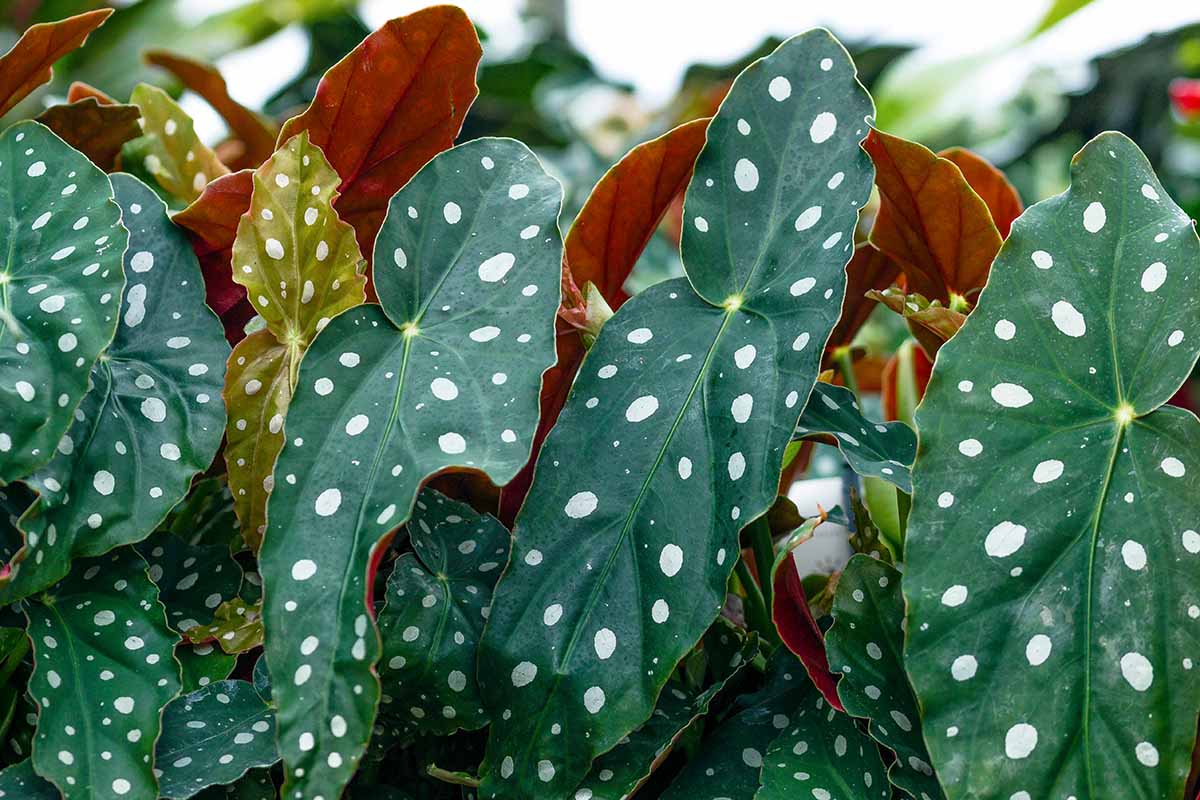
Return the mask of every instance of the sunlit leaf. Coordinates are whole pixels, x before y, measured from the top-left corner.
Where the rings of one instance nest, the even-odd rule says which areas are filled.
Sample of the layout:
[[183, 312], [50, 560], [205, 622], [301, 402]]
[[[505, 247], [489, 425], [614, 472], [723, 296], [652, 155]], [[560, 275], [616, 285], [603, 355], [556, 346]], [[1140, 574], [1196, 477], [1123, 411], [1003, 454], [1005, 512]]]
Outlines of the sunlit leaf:
[[180, 688], [179, 667], [171, 653], [177, 637], [168, 629], [154, 584], [147, 578], [145, 561], [131, 548], [122, 548], [103, 557], [76, 561], [69, 576], [45, 593], [24, 603], [35, 656], [35, 668], [29, 690], [40, 708], [32, 758], [39, 774], [55, 784], [67, 800], [118, 796], [135, 800], [155, 800], [158, 784], [152, 769], [152, 755], [160, 730], [160, 712]]
[[98, 9], [57, 21], [30, 26], [12, 48], [0, 58], [0, 118], [6, 114], [32, 91], [50, 80], [53, 74], [52, 65], [63, 56], [83, 45], [90, 33], [102, 24], [113, 13], [112, 9]]
[[[394, 197], [376, 245], [374, 281], [383, 306], [368, 305], [344, 312], [326, 326], [309, 347], [301, 367], [268, 510], [268, 530], [259, 558], [264, 580], [266, 650], [280, 715], [280, 743], [288, 774], [285, 792], [336, 797], [353, 772], [371, 731], [380, 686], [372, 668], [381, 650], [370, 614], [371, 578], [389, 533], [407, 520], [421, 482], [432, 473], [453, 466], [483, 470], [496, 484], [508, 481], [526, 461], [536, 425], [541, 374], [554, 360], [553, 325], [557, 307], [562, 245], [556, 225], [562, 190], [524, 146], [507, 139], [480, 139], [439, 155]], [[334, 715], [347, 726], [340, 737], [330, 729]]]
[[715, 117], [686, 195], [682, 249], [688, 277], [659, 283], [631, 299], [605, 324], [580, 369], [562, 416], [543, 446], [532, 488], [516, 523], [514, 553], [497, 592], [481, 648], [480, 679], [492, 723], [481, 793], [489, 797], [560, 796], [578, 785], [594, 760], [647, 720], [672, 670], [708, 627], [724, 603], [727, 580], [737, 558], [738, 529], [768, 510], [775, 499], [784, 450], [816, 376], [822, 350], [840, 310], [857, 212], [869, 192], [871, 164], [860, 148], [871, 106], [845, 51], [826, 31], [815, 31], [793, 39], [743, 73]]
[[141, 109], [143, 135], [122, 148], [122, 169], [147, 174], [169, 197], [183, 206], [197, 199], [209, 182], [229, 172], [209, 147], [203, 144], [195, 133], [192, 120], [165, 91], [147, 84], [139, 84], [133, 91], [130, 102]]
[[1119, 786], [1122, 797], [1180, 798], [1190, 766], [1200, 686], [1191, 672], [1198, 645], [1195, 617], [1200, 616], [1200, 537], [1194, 532], [1200, 513], [1200, 427], [1191, 413], [1164, 405], [1191, 371], [1200, 350], [1200, 296], [1193, 285], [1200, 247], [1191, 220], [1166, 194], [1139, 148], [1119, 133], [1094, 138], [1073, 160], [1070, 190], [1032, 207], [1015, 223], [982, 296], [962, 330], [941, 350], [917, 421], [921, 435], [908, 531], [904, 587], [909, 613], [906, 662], [922, 708], [930, 752], [948, 796], [1103, 797]]
[[52, 106], [38, 116], [37, 121], [45, 125], [68, 144], [88, 157], [92, 162], [105, 171], [112, 171], [123, 144], [141, 135], [141, 129], [139, 125], [140, 111], [136, 106], [120, 104], [101, 104], [94, 98], [87, 98], [72, 103]]

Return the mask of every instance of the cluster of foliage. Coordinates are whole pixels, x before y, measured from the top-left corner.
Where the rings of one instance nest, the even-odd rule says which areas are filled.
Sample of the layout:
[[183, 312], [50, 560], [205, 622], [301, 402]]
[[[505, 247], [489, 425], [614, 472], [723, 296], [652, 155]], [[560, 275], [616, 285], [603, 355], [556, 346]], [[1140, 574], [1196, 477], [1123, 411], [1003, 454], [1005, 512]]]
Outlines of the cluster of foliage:
[[[0, 132], [0, 506], [0, 798], [603, 798], [1133, 798], [1182, 798], [1189, 789], [1200, 687], [1200, 426], [1191, 411], [1169, 404], [1200, 356], [1200, 240], [1135, 143], [1119, 133], [1099, 134], [1072, 159], [1068, 191], [1026, 209], [1004, 174], [967, 149], [932, 150], [872, 127], [875, 108], [846, 49], [823, 29], [793, 37], [740, 72], [715, 110], [634, 148], [600, 179], [563, 237], [563, 189], [525, 145], [506, 137], [457, 141], [478, 90], [479, 37], [462, 11], [440, 5], [385, 23], [322, 75], [306, 110], [281, 125], [236, 103], [212, 67], [167, 51], [146, 54], [223, 114], [236, 146], [213, 151], [167, 92], [139, 84], [125, 103], [77, 82], [62, 103]], [[100, 11], [32, 27], [0, 61], [0, 114], [14, 108], [111, 13]], [[804, 519], [785, 493], [817, 443], [836, 446], [863, 486], [841, 506]], [[856, 335], [877, 309], [911, 334], [882, 377], [885, 422], [866, 411]], [[801, 579], [793, 555], [829, 523], [848, 526], [855, 555], [831, 578]], [[683, 273], [629, 294], [631, 272], [665, 217], [677, 236]]]

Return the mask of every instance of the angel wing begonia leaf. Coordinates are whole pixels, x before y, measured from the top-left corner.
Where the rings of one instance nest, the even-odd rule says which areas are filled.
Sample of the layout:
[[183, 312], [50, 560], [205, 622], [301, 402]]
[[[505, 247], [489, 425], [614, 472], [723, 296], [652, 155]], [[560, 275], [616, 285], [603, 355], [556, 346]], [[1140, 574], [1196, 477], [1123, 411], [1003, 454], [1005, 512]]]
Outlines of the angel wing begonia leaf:
[[880, 478], [896, 485], [902, 492], [911, 493], [911, 466], [916, 454], [916, 434], [903, 422], [877, 423], [865, 417], [853, 393], [844, 387], [818, 381], [796, 428], [795, 439], [832, 437], [842, 452], [849, 466], [860, 476]]
[[122, 167], [127, 170], [143, 172], [171, 198], [185, 206], [198, 198], [210, 181], [230, 172], [195, 133], [193, 121], [165, 91], [147, 84], [139, 84], [133, 91], [130, 102], [141, 109], [143, 136], [125, 145], [122, 151]]
[[905, 674], [903, 656], [905, 607], [900, 587], [901, 573], [893, 567], [866, 554], [855, 554], [839, 576], [832, 609], [834, 624], [826, 633], [825, 640], [831, 668], [841, 675], [837, 690], [847, 712], [870, 721], [868, 731], [871, 737], [895, 753], [896, 758], [888, 770], [889, 781], [912, 797], [934, 800], [945, 797], [932, 770], [922, 735], [921, 713], [915, 696]]
[[258, 694], [250, 682], [239, 680], [222, 680], [170, 701], [163, 711], [162, 734], [155, 749], [156, 764], [160, 774], [160, 797], [186, 800], [209, 786], [233, 783], [249, 770], [270, 765], [277, 761], [274, 713]]
[[446, 5], [430, 7], [385, 23], [327, 72], [318, 85], [312, 104], [304, 113], [286, 122], [279, 136], [280, 143], [307, 129], [313, 144], [321, 148], [342, 180], [337, 212], [355, 228], [362, 251], [370, 252], [389, 200], [431, 157], [451, 146], [478, 91], [475, 76], [482, 51], [474, 27], [462, 9]]
[[32, 91], [50, 80], [53, 74], [52, 65], [63, 56], [83, 45], [89, 34], [101, 25], [114, 11], [106, 8], [90, 11], [57, 21], [37, 24], [28, 28], [14, 46], [0, 58], [0, 118], [6, 114]]
[[32, 758], [38, 773], [55, 784], [66, 800], [116, 797], [132, 800], [154, 800], [158, 795], [152, 756], [160, 730], [160, 713], [180, 687], [179, 666], [171, 654], [177, 637], [167, 626], [154, 584], [147, 578], [145, 561], [131, 548], [122, 548], [99, 558], [77, 560], [70, 575], [43, 595], [24, 603], [35, 656], [35, 669], [30, 681], [30, 692], [40, 705]]
[[475, 668], [478, 644], [496, 580], [508, 558], [510, 533], [492, 517], [475, 513], [470, 507], [427, 489], [419, 496], [407, 531], [414, 551], [398, 557], [388, 582], [387, 601], [379, 618], [383, 662], [381, 724], [395, 727], [399, 736], [421, 733], [448, 734], [460, 729], [473, 730], [485, 725]]
[[240, 341], [231, 356], [224, 393], [229, 415], [225, 456], [231, 489], [246, 542], [256, 550], [262, 538], [275, 461], [283, 444], [283, 429], [301, 358], [318, 331], [334, 316], [365, 301], [364, 262], [351, 227], [333, 211], [339, 179], [318, 148], [312, 145], [305, 131], [291, 139], [254, 173], [251, 205], [239, 223], [232, 250], [233, 278], [246, 287], [251, 303], [268, 326]]
[[931, 757], [949, 798], [1008, 795], [1102, 797], [1118, 786], [1123, 798], [1181, 797], [1190, 766], [1200, 688], [1191, 671], [1200, 649], [1195, 619], [1200, 616], [1200, 425], [1191, 413], [1165, 404], [1192, 370], [1200, 350], [1200, 296], [1195, 287], [1200, 245], [1190, 219], [1166, 194], [1140, 150], [1120, 133], [1103, 133], [1073, 158], [1070, 189], [1029, 209], [1015, 222], [977, 306], [962, 329], [940, 352], [917, 421], [921, 433], [908, 534], [904, 589], [909, 611], [906, 664], [922, 707]]
[[496, 484], [508, 481], [526, 461], [537, 420], [541, 374], [554, 360], [553, 324], [559, 300], [561, 241], [557, 227], [562, 191], [527, 148], [511, 139], [479, 139], [437, 156], [393, 198], [376, 244], [373, 276], [382, 306], [367, 305], [341, 313], [315, 338], [302, 363], [268, 510], [268, 529], [261, 552], [267, 656], [280, 715], [280, 744], [288, 775], [285, 792], [336, 797], [355, 770], [370, 734], [381, 689], [372, 668], [381, 650], [371, 616], [371, 577], [390, 533], [407, 520], [423, 478], [447, 467], [467, 467], [485, 472]]
[[117, 157], [125, 143], [141, 135], [140, 112], [136, 106], [123, 104], [101, 104], [93, 97], [70, 103], [51, 106], [37, 117], [37, 121], [45, 125], [73, 148], [85, 154], [92, 162], [105, 171], [113, 171]]
[[203, 304], [203, 286], [196, 260], [183, 234], [167, 218], [163, 204], [150, 189], [129, 175], [114, 175], [112, 180], [131, 242], [124, 259], [128, 279], [116, 336], [92, 371], [91, 388], [76, 412], [75, 422], [57, 444], [53, 459], [26, 480], [41, 495], [19, 522], [28, 539], [8, 584], [0, 583], [0, 603], [45, 588], [67, 573], [72, 557], [99, 555], [119, 545], [137, 542], [148, 536], [187, 493], [193, 477], [211, 464], [221, 440], [225, 414], [219, 396], [227, 348], [215, 315]]
[[0, 252], [6, 253], [0, 267], [0, 485], [25, 477], [50, 460], [88, 386], [89, 372], [114, 335], [124, 279], [121, 260], [128, 239], [106, 175], [40, 124], [24, 121], [0, 133], [0, 168], [7, 177], [0, 184], [0, 198], [10, 213], [0, 235]]
[[[822, 348], [839, 314], [856, 215], [869, 190], [871, 167], [860, 146], [872, 108], [846, 52], [827, 31], [815, 31], [790, 40], [742, 73], [712, 123], [685, 199], [682, 250], [689, 278], [661, 282], [631, 299], [605, 324], [580, 369], [562, 416], [543, 446], [532, 488], [516, 523], [513, 556], [498, 588], [481, 650], [480, 679], [492, 723], [481, 793], [487, 797], [558, 796], [578, 786], [594, 760], [646, 720], [671, 672], [721, 610], [741, 527], [768, 510], [774, 500], [785, 446], [817, 373]], [[604, 454], [580, 463], [578, 453]]]

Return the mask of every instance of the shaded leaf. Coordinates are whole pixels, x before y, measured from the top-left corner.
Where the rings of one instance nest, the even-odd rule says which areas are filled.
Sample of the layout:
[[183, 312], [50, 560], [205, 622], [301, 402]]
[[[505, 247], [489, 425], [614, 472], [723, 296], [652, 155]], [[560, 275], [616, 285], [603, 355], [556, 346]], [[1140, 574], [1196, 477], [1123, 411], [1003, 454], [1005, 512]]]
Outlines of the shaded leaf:
[[936, 155], [922, 145], [873, 129], [863, 145], [875, 163], [881, 203], [870, 238], [872, 245], [900, 263], [910, 290], [949, 306], [953, 294], [971, 299], [986, 282], [989, 268], [1002, 241], [986, 204], [972, 189], [955, 163]]
[[795, 440], [815, 438], [824, 441], [828, 436], [838, 446], [850, 467], [860, 476], [881, 478], [895, 485], [902, 491], [912, 494], [910, 466], [916, 455], [917, 441], [914, 431], [902, 422], [877, 423], [864, 417], [852, 392], [844, 387], [817, 382], [796, 428]]
[[846, 295], [841, 316], [830, 337], [827, 349], [849, 346], [874, 309], [876, 304], [867, 296], [869, 291], [887, 289], [900, 274], [899, 264], [868, 243], [856, 245], [854, 255], [846, 268], [847, 278]]
[[185, 643], [177, 644], [174, 652], [176, 660], [181, 664], [181, 692], [187, 694], [215, 682], [223, 680], [230, 676], [236, 664], [236, 657], [226, 654], [214, 645], [207, 643], [194, 645]]
[[321, 148], [342, 180], [337, 213], [355, 227], [362, 251], [370, 253], [390, 198], [433, 156], [451, 146], [477, 93], [475, 74], [482, 51], [473, 25], [461, 9], [451, 6], [434, 6], [387, 22], [324, 74], [309, 109], [285, 124], [279, 138], [280, 143], [307, 129], [314, 145]]
[[283, 428], [301, 357], [316, 334], [334, 316], [365, 301], [364, 263], [351, 227], [339, 219], [333, 208], [337, 195], [338, 178], [319, 149], [311, 144], [305, 131], [292, 138], [254, 173], [251, 206], [239, 223], [232, 251], [235, 281], [245, 286], [252, 303], [268, 327], [242, 340], [232, 356], [223, 394], [229, 411], [225, 457], [230, 485], [246, 542], [257, 551], [266, 525], [266, 508], [276, 458], [283, 445]]
[[172, 199], [185, 206], [197, 199], [210, 181], [229, 172], [212, 150], [202, 143], [194, 131], [193, 121], [165, 91], [147, 84], [139, 84], [133, 91], [130, 102], [141, 109], [143, 136], [125, 145], [122, 151], [122, 167], [127, 170], [145, 173]]
[[23, 121], [0, 134], [0, 161], [10, 176], [0, 186], [0, 200], [8, 211], [0, 239], [5, 287], [0, 305], [0, 485], [26, 476], [50, 460], [88, 386], [89, 372], [101, 351], [110, 343], [117, 325], [118, 304], [124, 281], [120, 260], [128, 238], [107, 177], [81, 154], [68, 147], [41, 124]]
[[37, 775], [33, 767], [32, 759], [28, 758], [0, 770], [0, 798], [15, 800], [61, 800], [61, 795], [53, 784]]
[[218, 545], [190, 545], [175, 535], [167, 533], [158, 535], [140, 544], [137, 548], [149, 565], [149, 575], [158, 587], [160, 601], [166, 607], [168, 622], [180, 634], [201, 623], [208, 623], [221, 604], [236, 597], [242, 582], [242, 569], [232, 558], [228, 546]]
[[1002, 172], [985, 159], [972, 151], [959, 147], [954, 147], [939, 152], [938, 157], [948, 160], [958, 166], [966, 181], [987, 206], [993, 221], [1002, 239], [1007, 238], [1013, 221], [1020, 215], [1024, 208], [1023, 204], [1017, 191]]
[[106, 93], [91, 85], [81, 81], [74, 81], [68, 86], [67, 97], [67, 104], [73, 104], [89, 98], [96, 100], [99, 104], [104, 105], [115, 104], [117, 101]]
[[40, 706], [32, 759], [39, 774], [53, 782], [67, 799], [117, 795], [132, 800], [154, 800], [158, 784], [152, 769], [152, 755], [160, 730], [160, 711], [180, 689], [179, 668], [171, 653], [177, 638], [167, 626], [154, 584], [147, 578], [145, 561], [131, 548], [123, 548], [100, 558], [76, 560], [69, 576], [25, 606], [35, 657], [35, 669], [30, 681], [30, 692]]
[[6, 114], [32, 91], [50, 80], [53, 74], [52, 65], [66, 54], [82, 46], [90, 33], [96, 29], [113, 13], [111, 9], [97, 9], [61, 20], [33, 25], [26, 29], [14, 46], [0, 58], [0, 118]]
[[[860, 147], [871, 105], [842, 46], [823, 30], [792, 39], [742, 74], [713, 121], [685, 200], [682, 249], [688, 277], [659, 283], [629, 300], [604, 326], [581, 367], [560, 421], [546, 440], [528, 499], [517, 518], [513, 559], [499, 584], [481, 650], [480, 678], [492, 722], [481, 793], [489, 797], [560, 796], [578, 785], [595, 759], [648, 719], [672, 670], [720, 613], [741, 527], [768, 510], [775, 498], [783, 455], [796, 419], [816, 377], [822, 350], [839, 312], [856, 213], [869, 192], [870, 164]], [[561, 605], [561, 618], [547, 626], [542, 616]]]
[[170, 72], [186, 87], [205, 99], [223, 118], [232, 132], [244, 143], [246, 160], [253, 164], [259, 164], [270, 157], [275, 148], [276, 131], [274, 124], [239, 103], [230, 96], [225, 80], [215, 66], [166, 50], [149, 50], [143, 56], [146, 62]]
[[277, 792], [269, 769], [252, 769], [233, 784], [221, 786], [212, 786], [195, 796], [200, 800], [275, 800]]
[[156, 763], [160, 772], [160, 797], [186, 800], [209, 786], [233, 783], [250, 769], [269, 766], [279, 760], [274, 739], [275, 733], [274, 714], [248, 681], [224, 680], [177, 698], [167, 705], [163, 712], [162, 735], [155, 750]]
[[136, 106], [119, 104], [102, 104], [94, 98], [88, 98], [67, 104], [51, 106], [37, 117], [37, 121], [45, 125], [69, 145], [84, 154], [101, 169], [111, 172], [115, 167], [115, 161], [124, 143], [141, 135], [140, 112]]
[[[562, 190], [524, 146], [512, 140], [482, 138], [439, 155], [394, 197], [376, 245], [374, 282], [383, 306], [367, 305], [341, 313], [317, 336], [304, 358], [268, 510], [268, 530], [259, 558], [264, 580], [266, 651], [280, 714], [280, 740], [288, 775], [285, 791], [336, 796], [352, 774], [370, 733], [380, 689], [372, 669], [380, 648], [370, 615], [373, 572], [391, 531], [406, 521], [422, 480], [446, 467], [471, 467], [504, 484], [525, 463], [535, 428], [541, 374], [553, 361], [553, 322], [557, 307], [562, 244], [556, 226]], [[344, 737], [332, 736], [326, 719], [313, 719], [313, 706], [344, 717], [349, 729]]]
[[838, 692], [849, 714], [870, 720], [868, 731], [872, 738], [893, 751], [897, 757], [888, 770], [888, 780], [914, 798], [940, 798], [944, 795], [933, 772], [922, 736], [920, 708], [905, 673], [903, 660], [905, 607], [900, 588], [902, 574], [890, 565], [864, 554], [855, 554], [839, 576], [832, 609], [834, 623], [826, 633], [826, 646], [832, 670], [841, 674]]
[[492, 598], [492, 590], [509, 555], [510, 533], [495, 519], [427, 489], [419, 495], [407, 529], [413, 552], [398, 557], [387, 585], [387, 602], [379, 616], [383, 700], [381, 723], [395, 726], [400, 736], [422, 733], [449, 734], [458, 729], [474, 730], [488, 723], [482, 709], [475, 669], [478, 643]]
[[75, 422], [58, 444], [52, 461], [26, 480], [41, 496], [19, 521], [28, 538], [23, 562], [8, 587], [0, 586], [0, 602], [40, 590], [67, 573], [72, 556], [96, 556], [122, 544], [138, 542], [150, 534], [187, 493], [193, 476], [210, 466], [220, 442], [225, 417], [219, 394], [227, 349], [214, 314], [203, 304], [203, 287], [196, 261], [182, 233], [168, 222], [164, 207], [151, 190], [129, 175], [114, 175], [112, 181], [131, 239], [125, 258], [128, 283], [116, 336], [91, 373], [91, 388], [79, 408]]
[[1011, 795], [1101, 797], [1118, 787], [1123, 798], [1180, 797], [1189, 771], [1200, 687], [1190, 671], [1199, 646], [1195, 618], [1200, 615], [1200, 537], [1194, 531], [1200, 512], [1200, 427], [1192, 414], [1163, 404], [1190, 373], [1200, 350], [1200, 297], [1191, 286], [1200, 248], [1191, 220], [1167, 196], [1141, 151], [1121, 134], [1106, 132], [1073, 158], [1070, 190], [1030, 208], [1014, 225], [978, 305], [959, 334], [942, 348], [918, 419], [921, 436], [908, 529], [905, 589], [909, 612], [906, 664], [921, 704], [934, 765], [950, 798]]
[[172, 510], [163, 527], [190, 545], [202, 545], [221, 544], [235, 552], [243, 548], [237, 544], [240, 540], [238, 525], [234, 514], [232, 497], [225, 482], [219, 477], [195, 480], [186, 498]]

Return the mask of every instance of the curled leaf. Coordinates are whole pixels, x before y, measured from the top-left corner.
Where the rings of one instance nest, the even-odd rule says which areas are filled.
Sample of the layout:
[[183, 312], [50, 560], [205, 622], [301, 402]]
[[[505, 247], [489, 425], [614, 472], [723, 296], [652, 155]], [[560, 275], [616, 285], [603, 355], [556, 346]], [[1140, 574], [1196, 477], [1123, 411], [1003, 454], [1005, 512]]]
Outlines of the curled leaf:
[[881, 303], [904, 318], [913, 336], [930, 357], [961, 328], [966, 319], [966, 314], [958, 310], [944, 307], [939, 300], [930, 301], [918, 293], [909, 294], [897, 287], [891, 287], [881, 291], [873, 290], [866, 293], [870, 299]]
[[941, 151], [938, 156], [951, 162], [958, 166], [966, 181], [987, 206], [993, 221], [1002, 239], [1007, 239], [1013, 221], [1022, 213], [1024, 206], [1016, 189], [1002, 172], [981, 156], [965, 148], [955, 147]]
[[140, 111], [136, 106], [120, 104], [103, 104], [92, 96], [71, 103], [52, 106], [38, 116], [37, 121], [45, 125], [68, 144], [88, 157], [92, 162], [105, 171], [114, 171], [116, 159], [125, 143], [141, 135], [141, 129], [139, 125]]
[[54, 22], [36, 24], [27, 29], [13, 47], [0, 58], [0, 118], [6, 114], [32, 91], [50, 80], [53, 74], [52, 65], [66, 54], [82, 46], [90, 33], [96, 29], [113, 13], [112, 9], [97, 9]]
[[126, 144], [122, 151], [122, 167], [148, 176], [170, 198], [185, 206], [197, 199], [210, 181], [229, 172], [209, 147], [203, 144], [195, 133], [192, 120], [166, 92], [154, 86], [139, 84], [133, 91], [130, 101], [141, 109], [143, 136]]

